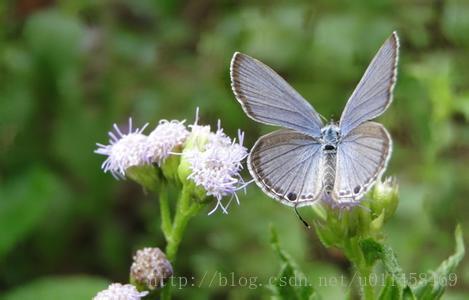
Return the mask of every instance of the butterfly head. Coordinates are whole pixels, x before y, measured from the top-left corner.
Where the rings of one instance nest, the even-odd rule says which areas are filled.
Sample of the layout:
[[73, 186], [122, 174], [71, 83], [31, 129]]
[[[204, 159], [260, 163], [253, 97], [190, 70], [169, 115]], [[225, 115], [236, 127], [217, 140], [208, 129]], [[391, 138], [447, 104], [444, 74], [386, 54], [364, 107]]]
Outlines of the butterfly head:
[[325, 150], [335, 150], [338, 143], [340, 139], [340, 129], [336, 124], [332, 123], [325, 126], [321, 129], [321, 141]]

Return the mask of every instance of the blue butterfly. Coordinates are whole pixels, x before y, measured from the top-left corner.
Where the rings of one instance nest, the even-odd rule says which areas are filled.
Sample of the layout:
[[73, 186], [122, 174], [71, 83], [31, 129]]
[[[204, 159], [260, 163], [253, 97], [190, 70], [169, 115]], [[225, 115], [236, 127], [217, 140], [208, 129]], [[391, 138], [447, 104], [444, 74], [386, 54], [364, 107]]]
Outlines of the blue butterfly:
[[233, 92], [247, 115], [254, 120], [262, 123], [284, 127], [259, 138], [253, 147], [248, 158], [248, 168], [256, 183], [266, 194], [286, 205], [297, 207], [309, 205], [320, 199], [324, 199], [339, 207], [356, 205], [384, 171], [392, 151], [392, 140], [388, 132], [381, 124], [370, 121], [383, 113], [391, 105], [393, 89], [396, 81], [399, 43], [397, 35], [394, 31], [381, 47], [371, 62], [355, 90], [347, 102], [338, 124], [332, 121], [324, 126], [320, 116], [310, 104], [282, 78], [270, 68], [261, 62], [242, 53], [235, 53], [232, 60], [230, 72]]

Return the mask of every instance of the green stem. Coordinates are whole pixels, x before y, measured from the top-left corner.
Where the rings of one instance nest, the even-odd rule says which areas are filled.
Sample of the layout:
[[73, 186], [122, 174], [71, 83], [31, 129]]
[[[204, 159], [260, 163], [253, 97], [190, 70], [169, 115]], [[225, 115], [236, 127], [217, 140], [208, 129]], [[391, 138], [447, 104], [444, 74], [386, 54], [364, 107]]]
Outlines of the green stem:
[[172, 224], [170, 208], [169, 204], [168, 191], [167, 186], [162, 184], [161, 186], [159, 202], [160, 204], [161, 224], [161, 228], [167, 242], [171, 235], [172, 228]]
[[359, 286], [360, 292], [362, 299], [367, 300], [375, 300], [375, 295], [374, 287], [372, 284], [371, 277], [373, 269], [373, 265], [369, 265], [366, 261], [364, 254], [359, 244], [358, 239], [352, 238], [344, 241], [344, 253], [348, 259], [352, 262], [359, 276], [357, 281]]
[[373, 300], [375, 299], [374, 288], [371, 281], [371, 276], [372, 268], [367, 266], [363, 266], [358, 270], [360, 277], [360, 286], [362, 295], [362, 299], [367, 300]]
[[192, 201], [190, 193], [183, 187], [176, 209], [174, 220], [172, 227], [171, 233], [168, 240], [167, 239], [166, 254], [167, 258], [174, 264], [179, 246], [181, 242], [187, 225], [189, 220], [199, 212], [202, 205], [198, 203]]
[[[173, 223], [172, 225], [165, 235], [167, 243], [166, 248], [166, 256], [171, 262], [174, 268], [177, 252], [189, 220], [199, 212], [203, 206], [199, 203], [196, 202], [191, 199], [191, 195], [184, 186], [177, 204]], [[169, 282], [163, 289], [161, 295], [161, 299], [166, 300], [171, 299], [171, 285]], [[162, 224], [168, 220], [164, 221], [162, 215]]]

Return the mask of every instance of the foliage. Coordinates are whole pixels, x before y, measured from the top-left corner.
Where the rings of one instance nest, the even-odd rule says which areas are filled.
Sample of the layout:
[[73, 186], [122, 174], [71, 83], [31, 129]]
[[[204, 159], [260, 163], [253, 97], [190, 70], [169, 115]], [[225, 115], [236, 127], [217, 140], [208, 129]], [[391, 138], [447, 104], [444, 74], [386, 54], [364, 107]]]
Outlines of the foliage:
[[270, 287], [273, 292], [274, 299], [288, 299], [307, 300], [320, 299], [314, 288], [305, 275], [293, 261], [291, 257], [281, 248], [278, 238], [278, 233], [272, 225], [270, 234], [271, 236], [271, 246], [278, 256], [282, 264], [281, 269], [274, 283]]
[[[403, 269], [423, 274], [438, 265], [441, 257], [451, 249], [451, 232], [458, 221], [463, 229], [469, 228], [468, 182], [469, 178], [469, 38], [468, 25], [469, 5], [463, 0], [426, 1], [256, 1], [216, 1], [200, 0], [178, 1], [20, 1], [1, 1], [0, 54], [0, 229], [0, 291], [34, 288], [34, 282], [46, 276], [94, 275], [116, 281], [127, 281], [130, 258], [137, 248], [164, 244], [157, 203], [134, 183], [127, 181], [117, 182], [110, 176], [99, 171], [102, 158], [92, 153], [96, 142], [107, 142], [105, 134], [114, 122], [125, 124], [129, 115], [141, 126], [146, 120], [174, 119], [187, 118], [190, 124], [196, 107], [200, 106], [202, 122], [214, 125], [220, 117], [227, 133], [233, 137], [239, 127], [246, 132], [246, 144], [249, 148], [261, 134], [271, 130], [248, 119], [233, 97], [229, 84], [228, 68], [232, 53], [241, 51], [260, 59], [274, 68], [326, 117], [338, 119], [345, 102], [380, 43], [394, 30], [398, 31], [402, 44], [395, 101], [380, 121], [389, 129], [393, 138], [394, 150], [387, 173], [397, 177], [400, 188], [400, 202], [395, 214], [384, 227], [387, 244], [393, 248]], [[192, 221], [181, 244], [177, 275], [193, 277], [198, 284], [205, 274], [233, 274], [237, 278], [249, 276], [264, 282], [278, 271], [277, 259], [269, 249], [268, 224], [274, 223], [284, 247], [301, 267], [305, 275], [325, 299], [343, 298], [346, 287], [320, 284], [320, 278], [350, 277], [353, 271], [343, 256], [333, 248], [323, 249], [314, 231], [305, 230], [292, 212], [264, 196], [255, 185], [250, 185], [239, 207], [233, 207], [229, 215], [215, 214], [208, 217], [204, 211]], [[183, 288], [176, 293], [181, 298], [205, 299], [210, 296], [229, 299], [268, 298], [269, 291], [260, 288], [250, 289], [238, 284], [228, 287], [203, 283], [200, 288]], [[457, 285], [444, 292], [447, 299], [466, 299], [469, 292], [469, 264], [466, 256], [457, 270]], [[400, 293], [386, 276], [386, 295]], [[307, 220], [313, 213], [305, 209], [301, 212]], [[175, 190], [168, 189], [169, 198], [174, 199]], [[418, 292], [404, 288], [404, 295]]]
[[84, 276], [75, 276], [71, 277], [57, 277], [43, 278], [27, 284], [15, 290], [11, 291], [2, 298], [5, 300], [38, 300], [61, 299], [79, 300], [80, 299], [90, 299], [95, 295], [97, 290], [99, 291], [107, 286], [108, 282], [104, 279]]

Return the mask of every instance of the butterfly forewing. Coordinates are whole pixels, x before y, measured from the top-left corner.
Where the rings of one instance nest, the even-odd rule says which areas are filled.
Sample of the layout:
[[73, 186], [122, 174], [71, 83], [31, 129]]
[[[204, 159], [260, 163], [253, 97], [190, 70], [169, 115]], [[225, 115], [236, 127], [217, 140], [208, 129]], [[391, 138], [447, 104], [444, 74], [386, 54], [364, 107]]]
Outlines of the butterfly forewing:
[[398, 52], [399, 44], [397, 34], [394, 32], [385, 42], [379, 50], [368, 67], [359, 83], [347, 103], [342, 114], [340, 122], [341, 134], [346, 135], [352, 130], [364, 122], [376, 118], [385, 111], [392, 101], [392, 94], [396, 79], [397, 73]]
[[391, 154], [392, 148], [392, 141], [386, 129], [380, 124], [373, 122], [366, 122], [351, 131], [342, 141], [337, 148], [337, 152], [336, 175], [334, 189], [334, 198], [341, 202], [351, 202], [359, 200], [372, 186], [385, 169]]
[[321, 146], [315, 139], [307, 135], [286, 129], [275, 131], [260, 138], [253, 147], [248, 159], [248, 167], [257, 184], [265, 192], [272, 197], [287, 205], [300, 207], [301, 206], [310, 204], [317, 200], [320, 194], [321, 186], [321, 176], [320, 172], [322, 159]]
[[297, 92], [282, 78], [270, 68], [261, 62], [242, 53], [235, 53], [231, 63], [231, 74], [232, 88], [237, 99], [241, 104], [246, 114], [255, 120], [267, 124], [280, 126], [292, 129], [314, 136], [319, 136], [322, 123], [318, 114], [306, 100]]

